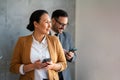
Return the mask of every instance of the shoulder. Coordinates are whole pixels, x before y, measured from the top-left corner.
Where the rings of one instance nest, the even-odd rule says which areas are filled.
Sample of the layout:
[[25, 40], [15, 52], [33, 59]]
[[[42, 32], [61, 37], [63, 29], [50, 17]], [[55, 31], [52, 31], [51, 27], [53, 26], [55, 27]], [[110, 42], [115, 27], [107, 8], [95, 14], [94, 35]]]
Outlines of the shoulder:
[[66, 32], [64, 32], [60, 35], [66, 37], [67, 38], [71, 38], [71, 37], [70, 33]]
[[25, 36], [20, 36], [18, 39], [18, 41], [27, 41], [32, 39], [32, 35], [27, 35]]
[[63, 33], [61, 34], [70, 35], [70, 33], [68, 32], [61, 32]]

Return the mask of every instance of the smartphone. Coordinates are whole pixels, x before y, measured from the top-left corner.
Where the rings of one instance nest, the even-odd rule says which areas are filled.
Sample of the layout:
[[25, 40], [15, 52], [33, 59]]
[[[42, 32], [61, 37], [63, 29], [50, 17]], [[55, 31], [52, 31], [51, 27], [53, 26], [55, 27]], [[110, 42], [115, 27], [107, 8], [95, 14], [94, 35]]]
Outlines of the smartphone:
[[42, 63], [49, 62], [51, 61], [51, 58], [47, 58], [43, 59]]
[[69, 52], [71, 51], [72, 52], [77, 51], [77, 48], [72, 48], [74, 49], [70, 49]]

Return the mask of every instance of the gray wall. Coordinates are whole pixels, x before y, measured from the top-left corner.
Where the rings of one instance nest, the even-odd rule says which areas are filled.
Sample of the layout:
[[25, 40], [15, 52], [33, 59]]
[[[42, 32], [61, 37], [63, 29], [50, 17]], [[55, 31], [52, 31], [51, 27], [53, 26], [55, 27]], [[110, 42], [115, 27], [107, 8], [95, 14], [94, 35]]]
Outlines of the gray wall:
[[75, 31], [76, 39], [75, 37], [76, 43], [76, 45], [80, 54], [78, 54], [78, 57], [76, 63], [76, 80], [120, 80], [120, 0], [76, 0], [76, 27]]
[[[73, 38], [75, 41], [74, 37], [75, 29], [74, 27], [75, 23], [75, 1], [73, 0], [0, 0], [0, 80], [16, 80], [18, 79], [18, 75], [10, 73], [9, 70], [9, 65], [13, 49], [16, 42], [19, 36], [28, 35], [26, 34], [31, 34], [26, 28], [27, 23], [28, 25], [29, 18], [32, 12], [37, 9], [43, 9], [47, 10], [50, 14], [51, 16], [52, 11], [60, 8], [66, 10], [68, 13], [70, 18], [69, 19], [70, 24], [67, 29], [67, 31], [70, 31]], [[74, 75], [74, 64], [72, 64], [73, 66], [71, 66], [72, 74], [73, 75]], [[74, 80], [74, 76], [73, 76], [73, 80]]]

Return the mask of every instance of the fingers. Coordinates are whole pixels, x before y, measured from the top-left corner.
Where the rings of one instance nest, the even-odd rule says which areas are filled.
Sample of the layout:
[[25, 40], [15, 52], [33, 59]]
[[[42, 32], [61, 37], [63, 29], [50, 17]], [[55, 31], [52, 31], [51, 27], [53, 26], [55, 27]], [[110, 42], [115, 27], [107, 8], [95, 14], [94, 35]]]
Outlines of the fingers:
[[42, 67], [40, 66], [41, 64], [40, 60], [37, 60], [34, 64], [35, 69], [40, 69]]
[[74, 53], [72, 52], [70, 52], [65, 55], [68, 60], [70, 60], [72, 57], [73, 59]]
[[44, 62], [44, 63], [39, 60], [37, 60], [34, 64], [35, 69], [39, 69], [47, 67], [47, 66], [52, 64], [52, 61], [48, 62]]
[[70, 52], [66, 54], [66, 56], [73, 57], [74, 55], [74, 53], [72, 52]]
[[54, 65], [55, 64], [51, 61], [52, 62], [47, 62], [48, 65], [44, 68], [48, 70], [50, 69], [53, 69]]
[[41, 63], [41, 68], [43, 68], [47, 66], [49, 64], [45, 63]]
[[52, 61], [48, 62], [44, 62], [44, 63], [39, 60], [38, 60], [34, 63], [35, 69], [39, 69], [44, 68], [48, 70], [53, 68], [54, 65]]

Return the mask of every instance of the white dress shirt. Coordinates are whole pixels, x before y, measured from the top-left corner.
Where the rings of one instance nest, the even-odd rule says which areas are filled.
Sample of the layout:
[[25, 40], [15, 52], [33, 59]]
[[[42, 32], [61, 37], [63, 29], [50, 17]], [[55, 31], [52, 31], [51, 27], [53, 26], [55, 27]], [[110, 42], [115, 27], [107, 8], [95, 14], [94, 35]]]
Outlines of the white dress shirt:
[[[43, 59], [48, 58], [50, 58], [50, 53], [49, 55], [47, 40], [46, 42], [46, 38], [45, 36], [41, 43], [39, 43], [39, 42], [35, 40], [34, 36], [31, 37], [33, 37], [33, 41], [30, 54], [30, 58], [32, 63], [33, 63], [38, 60], [43, 61]], [[48, 73], [47, 75], [47, 70], [43, 68], [41, 69], [35, 69], [35, 74], [34, 72], [35, 76], [35, 79], [33, 80], [39, 80], [48, 79], [48, 75], [47, 77]], [[24, 75], [26, 73], [23, 72], [23, 68], [24, 64], [20, 66], [20, 73]]]

